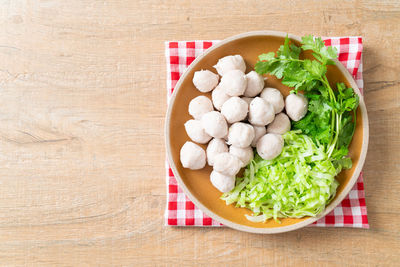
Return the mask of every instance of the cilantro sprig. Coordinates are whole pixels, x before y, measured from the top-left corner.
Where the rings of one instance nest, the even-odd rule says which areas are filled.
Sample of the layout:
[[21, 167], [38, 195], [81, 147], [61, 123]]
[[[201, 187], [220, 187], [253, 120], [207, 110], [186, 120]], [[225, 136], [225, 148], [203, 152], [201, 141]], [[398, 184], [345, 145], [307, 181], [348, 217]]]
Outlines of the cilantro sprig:
[[[344, 83], [337, 83], [335, 91], [331, 86], [326, 75], [328, 65], [334, 65], [337, 58], [337, 50], [333, 47], [326, 47], [323, 41], [320, 37], [315, 37], [310, 35], [302, 37], [301, 47], [294, 45], [287, 36], [283, 45], [281, 45], [277, 52], [271, 52], [259, 55], [259, 60], [255, 66], [255, 70], [260, 74], [269, 74], [277, 77], [285, 85], [293, 88], [294, 94], [301, 90], [309, 100], [308, 111], [307, 115], [301, 120], [297, 122], [293, 122], [293, 128], [302, 130], [302, 132], [308, 135], [318, 144], [324, 145], [326, 152], [336, 166], [339, 172], [342, 168], [347, 168], [351, 167], [351, 159], [346, 157], [348, 153], [348, 147], [354, 134], [356, 119], [356, 111], [358, 104], [358, 97], [354, 92], [352, 88], [347, 88]], [[314, 59], [301, 59], [301, 52], [307, 50], [311, 50]]]

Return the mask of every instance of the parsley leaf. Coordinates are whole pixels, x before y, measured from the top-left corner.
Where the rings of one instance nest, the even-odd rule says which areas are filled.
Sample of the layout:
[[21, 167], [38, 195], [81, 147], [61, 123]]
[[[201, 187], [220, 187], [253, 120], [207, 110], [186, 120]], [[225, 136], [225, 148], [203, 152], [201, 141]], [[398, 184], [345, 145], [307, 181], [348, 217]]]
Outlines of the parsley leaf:
[[275, 58], [275, 54], [274, 52], [270, 52], [268, 53], [259, 55], [258, 57], [260, 61], [269, 61], [274, 59]]
[[320, 62], [325, 65], [333, 65], [334, 63], [333, 59], [337, 58], [337, 49], [331, 46], [330, 47], [326, 47], [321, 37], [315, 37], [315, 38], [311, 35], [307, 36], [304, 36], [302, 39], [302, 49], [305, 50], [312, 50], [313, 52], [313, 56]]
[[307, 115], [301, 120], [293, 123], [293, 128], [303, 130], [301, 131], [310, 136], [314, 141], [327, 145], [329, 141], [332, 134], [330, 125], [332, 108], [328, 104], [324, 102], [323, 98], [319, 94], [319, 97], [315, 99], [311, 99], [309, 102]]

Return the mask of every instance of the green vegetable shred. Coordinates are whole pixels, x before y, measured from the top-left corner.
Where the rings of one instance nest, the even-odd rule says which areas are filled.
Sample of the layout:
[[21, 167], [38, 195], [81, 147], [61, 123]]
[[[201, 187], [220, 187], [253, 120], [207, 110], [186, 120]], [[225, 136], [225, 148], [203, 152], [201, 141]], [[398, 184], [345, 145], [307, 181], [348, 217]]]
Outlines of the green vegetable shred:
[[236, 206], [250, 209], [255, 214], [252, 216], [246, 216], [250, 221], [257, 222], [263, 222], [271, 218], [276, 219], [286, 217], [293, 217], [298, 218], [306, 216], [315, 216], [323, 210], [335, 194], [338, 183], [334, 178], [338, 171], [325, 153], [323, 146], [317, 146], [308, 135], [301, 134], [300, 130], [287, 132], [283, 135], [284, 141], [284, 146], [281, 154], [276, 158], [272, 160], [264, 160], [260, 156], [256, 155], [255, 159], [248, 165], [242, 177], [236, 179], [236, 186], [231, 192], [223, 194], [222, 199], [226, 201], [226, 204], [231, 204], [236, 202]]

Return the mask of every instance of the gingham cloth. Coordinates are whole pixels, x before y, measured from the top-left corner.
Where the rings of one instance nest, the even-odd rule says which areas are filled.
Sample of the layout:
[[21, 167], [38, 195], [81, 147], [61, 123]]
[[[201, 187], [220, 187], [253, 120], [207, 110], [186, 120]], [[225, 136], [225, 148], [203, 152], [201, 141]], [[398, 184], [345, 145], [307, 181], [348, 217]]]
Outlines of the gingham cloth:
[[[165, 224], [175, 226], [223, 226], [205, 214], [193, 204], [179, 187], [172, 171], [167, 162], [166, 164], [167, 204], [165, 215]], [[357, 182], [348, 195], [334, 210], [324, 217], [313, 223], [311, 226], [369, 228], [365, 198], [363, 176], [361, 172]], [[220, 41], [171, 41], [165, 43], [165, 50], [167, 66], [167, 79], [168, 101], [180, 77], [197, 56], [203, 53], [207, 49]], [[346, 67], [356, 80], [358, 86], [362, 92], [363, 88], [362, 67], [362, 37], [330, 37], [324, 39], [326, 45], [337, 47], [339, 54], [339, 61]]]

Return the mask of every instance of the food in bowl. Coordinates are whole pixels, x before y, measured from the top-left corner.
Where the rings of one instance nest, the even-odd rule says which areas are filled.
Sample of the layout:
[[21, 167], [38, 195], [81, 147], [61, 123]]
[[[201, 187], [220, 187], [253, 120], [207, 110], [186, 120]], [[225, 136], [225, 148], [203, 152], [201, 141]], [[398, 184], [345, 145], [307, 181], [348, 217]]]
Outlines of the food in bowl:
[[[230, 145], [229, 152], [225, 149], [210, 149], [213, 153], [213, 169], [211, 183], [223, 193], [222, 198], [228, 204], [236, 203], [236, 206], [250, 209], [254, 214], [247, 219], [256, 222], [266, 221], [271, 218], [277, 220], [288, 217], [299, 218], [306, 216], [315, 216], [322, 212], [335, 195], [338, 183], [334, 178], [342, 169], [351, 167], [351, 160], [347, 155], [347, 149], [354, 133], [355, 118], [354, 113], [359, 100], [352, 90], [340, 83], [336, 85], [337, 90], [333, 91], [326, 76], [327, 65], [332, 64], [337, 52], [333, 49], [325, 47], [321, 39], [308, 36], [302, 38], [303, 42], [301, 47], [291, 44], [288, 38], [278, 51], [261, 55], [255, 69], [257, 75], [270, 74], [282, 79], [282, 83], [293, 88], [293, 92], [284, 99], [279, 90], [257, 85], [257, 76], [244, 73], [240, 55], [228, 56], [219, 60], [216, 66], [218, 74], [222, 75], [221, 81], [217, 86], [214, 75], [212, 86], [209, 81], [196, 81], [197, 83], [210, 85], [207, 90], [213, 86], [213, 105], [218, 111], [209, 111], [194, 119], [200, 120], [202, 128], [197, 129], [219, 140], [227, 139], [226, 144]], [[184, 156], [191, 158], [203, 158], [204, 153], [199, 152], [196, 147], [181, 154], [181, 161], [185, 162]], [[315, 60], [301, 59], [299, 56], [302, 50], [313, 50]], [[243, 175], [238, 176], [239, 170], [246, 165]], [[189, 155], [190, 150], [197, 154]], [[218, 94], [214, 94], [215, 90], [220, 90]], [[284, 107], [286, 113], [281, 113]], [[245, 111], [246, 103], [249, 108]], [[251, 150], [255, 156], [249, 154]], [[254, 152], [251, 146], [256, 147]], [[204, 86], [200, 91], [205, 91]]]

